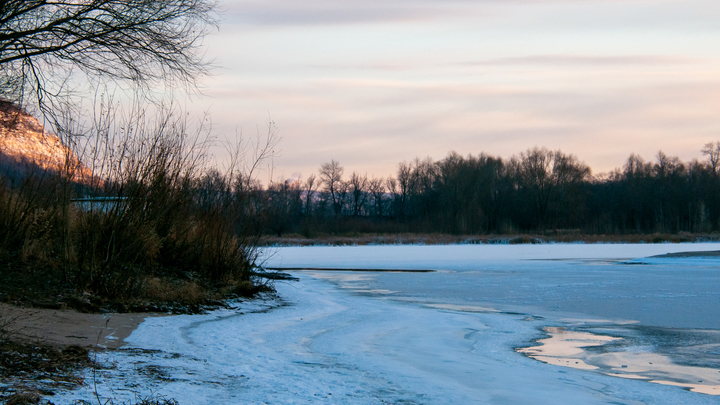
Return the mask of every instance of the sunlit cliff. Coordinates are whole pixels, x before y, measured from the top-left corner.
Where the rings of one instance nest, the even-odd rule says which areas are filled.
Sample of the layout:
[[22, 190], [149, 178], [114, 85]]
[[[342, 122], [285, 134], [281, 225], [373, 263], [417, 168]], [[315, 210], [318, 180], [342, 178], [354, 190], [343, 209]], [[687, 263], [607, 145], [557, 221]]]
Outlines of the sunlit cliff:
[[3, 166], [12, 168], [20, 172], [35, 170], [66, 174], [70, 174], [74, 181], [90, 180], [91, 173], [79, 160], [73, 152], [55, 135], [47, 132], [40, 121], [12, 104], [4, 101], [0, 101], [0, 162]]

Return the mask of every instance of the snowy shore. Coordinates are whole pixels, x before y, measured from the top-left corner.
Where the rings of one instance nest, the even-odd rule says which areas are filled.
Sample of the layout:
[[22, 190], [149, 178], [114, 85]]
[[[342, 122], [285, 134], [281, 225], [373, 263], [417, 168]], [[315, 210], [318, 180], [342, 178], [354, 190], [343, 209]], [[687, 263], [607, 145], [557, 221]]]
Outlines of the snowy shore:
[[[324, 271], [294, 271], [300, 281], [276, 283], [280, 300], [238, 303], [238, 310], [223, 310], [204, 315], [149, 318], [128, 338], [126, 348], [97, 354], [99, 361], [113, 368], [98, 370], [94, 381], [102, 398], [112, 398], [116, 403], [155, 393], [176, 399], [182, 404], [340, 403], [345, 404], [401, 403], [412, 404], [551, 404], [564, 403], [607, 404], [611, 403], [694, 404], [717, 403], [718, 397], [639, 379], [611, 377], [612, 364], [598, 370], [583, 370], [540, 362], [514, 350], [537, 345], [534, 340], [548, 338], [546, 327], [565, 327], [577, 332], [618, 337], [627, 344], [613, 347], [616, 352], [664, 355], [644, 330], [647, 325], [676, 322], [672, 313], [663, 318], [655, 314], [663, 301], [679, 299], [692, 308], [719, 300], [717, 294], [706, 294], [693, 284], [684, 284], [673, 268], [705, 285], [717, 282], [718, 262], [710, 260], [685, 266], [676, 262], [669, 268], [660, 263], [627, 266], [623, 261], [660, 254], [692, 250], [719, 250], [716, 244], [687, 244], [679, 245], [569, 245], [488, 247], [458, 246], [436, 247], [282, 248], [267, 263], [273, 267], [355, 268], [426, 268], [439, 270], [433, 273], [395, 273]], [[572, 315], [562, 304], [561, 294], [582, 295], [590, 288], [603, 290], [604, 299], [612, 300], [611, 291], [634, 292], [623, 299], [640, 303], [624, 313], [638, 317], [603, 319], [597, 315], [616, 310], [603, 304], [603, 296], [585, 298]], [[72, 403], [74, 399], [94, 399], [93, 373], [88, 373], [85, 387], [48, 398], [56, 404]], [[703, 330], [711, 335], [702, 347], [718, 348], [717, 330], [710, 327]], [[720, 375], [710, 355], [704, 368]], [[673, 328], [680, 338], [692, 329]], [[652, 286], [632, 286], [640, 280], [650, 280]], [[586, 314], [594, 304], [596, 314]], [[674, 342], [679, 347], [691, 342]], [[540, 294], [540, 300], [526, 298]], [[692, 322], [706, 322], [702, 316]], [[707, 288], [717, 291], [717, 283]]]

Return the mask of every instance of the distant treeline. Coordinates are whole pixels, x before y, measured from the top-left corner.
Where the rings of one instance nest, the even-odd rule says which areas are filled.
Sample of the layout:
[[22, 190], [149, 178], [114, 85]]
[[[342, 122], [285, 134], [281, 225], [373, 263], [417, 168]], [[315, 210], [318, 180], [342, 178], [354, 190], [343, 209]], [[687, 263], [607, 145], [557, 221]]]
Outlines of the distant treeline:
[[702, 151], [708, 160], [686, 162], [659, 152], [654, 161], [647, 162], [635, 154], [629, 156], [624, 166], [608, 174], [593, 176], [589, 167], [573, 155], [536, 147], [507, 159], [484, 154], [463, 156], [453, 152], [439, 162], [428, 159], [399, 163], [395, 177], [376, 178], [354, 172], [347, 178], [343, 178], [344, 168], [335, 160], [322, 165], [317, 175], [312, 175], [304, 181], [289, 181], [273, 184], [265, 190], [264, 207], [258, 210], [265, 213], [267, 232], [280, 236], [284, 233], [298, 233], [310, 237], [323, 234], [362, 233], [437, 232], [459, 234], [519, 233], [553, 230], [574, 230], [585, 233], [603, 234], [709, 232], [720, 230], [720, 142], [706, 144]]

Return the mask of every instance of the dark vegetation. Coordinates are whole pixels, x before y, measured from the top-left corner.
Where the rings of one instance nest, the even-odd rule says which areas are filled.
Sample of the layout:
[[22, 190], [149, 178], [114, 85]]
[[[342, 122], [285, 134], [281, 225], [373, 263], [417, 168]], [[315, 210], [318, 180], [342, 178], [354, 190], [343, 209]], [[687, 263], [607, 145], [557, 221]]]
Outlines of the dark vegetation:
[[[252, 169], [270, 153], [272, 139], [258, 149], [256, 159], [242, 169], [241, 152], [236, 152], [228, 171], [209, 169], [205, 159], [210, 134], [201, 126], [192, 134], [183, 115], [169, 107], [165, 97], [177, 89], [194, 90], [196, 80], [208, 72], [201, 41], [209, 28], [215, 25], [212, 0], [89, 0], [73, 1], [11, 0], [0, 2], [0, 96], [4, 117], [27, 107], [40, 114], [69, 150], [63, 169], [1, 155], [0, 168], [0, 300], [16, 304], [49, 307], [69, 307], [87, 311], [110, 310], [197, 310], [228, 296], [251, 295], [267, 286], [252, 275], [256, 262], [256, 242], [262, 227], [257, 211], [257, 189]], [[99, 89], [91, 112], [86, 111], [88, 95], [84, 89]], [[122, 103], [111, 96], [115, 91], [133, 95]], [[12, 130], [14, 119], [1, 122], [7, 130]], [[88, 169], [73, 164], [76, 155]]]
[[[72, 168], [62, 173], [37, 169], [27, 175], [27, 168], [5, 169], [0, 178], [0, 296], [0, 300], [15, 304], [54, 308], [69, 307], [84, 311], [112, 310], [123, 311], [169, 310], [196, 311], [206, 305], [218, 305], [220, 299], [236, 296], [249, 296], [269, 287], [254, 276], [257, 256], [256, 246], [263, 226], [263, 216], [258, 214], [262, 195], [250, 172], [233, 167], [222, 173], [205, 165], [206, 132], [201, 128], [193, 134], [188, 133], [187, 124], [171, 112], [162, 112], [152, 126], [144, 116], [134, 115], [128, 120], [115, 121], [119, 114], [114, 110], [97, 121], [93, 129], [97, 135], [79, 151], [93, 173], [78, 182]], [[258, 160], [266, 158], [274, 141], [270, 133], [267, 143], [258, 151]], [[135, 128], [117, 136], [115, 131], [120, 128]]]
[[[196, 81], [208, 71], [201, 40], [214, 22], [213, 0], [9, 0], [0, 2], [0, 109], [3, 114], [28, 108], [42, 119], [69, 149], [63, 169], [0, 152], [0, 300], [19, 305], [98, 311], [112, 310], [193, 312], [221, 304], [220, 299], [250, 295], [270, 287], [256, 275], [257, 241], [263, 227], [258, 211], [258, 186], [252, 175], [257, 164], [267, 157], [275, 140], [271, 137], [258, 148], [249, 166], [243, 166], [239, 147], [228, 170], [220, 171], [208, 167], [204, 159], [209, 140], [203, 128], [191, 135], [180, 113], [162, 109], [177, 89], [194, 91]], [[73, 367], [88, 365], [87, 352], [73, 347], [59, 349], [5, 337], [0, 318], [0, 402], [11, 404], [50, 403], [40, 398], [47, 394], [22, 384], [36, 378], [71, 376]], [[115, 91], [134, 95], [130, 112], [124, 115], [108, 95]], [[141, 404], [177, 404], [172, 398], [150, 397], [137, 402]], [[100, 101], [89, 114], [84, 108], [90, 89]], [[14, 120], [2, 120], [1, 137], [13, 131]], [[75, 165], [75, 153], [88, 168]], [[17, 380], [9, 394], [5, 382]]]
[[[96, 312], [101, 311], [152, 311], [192, 313], [223, 305], [228, 298], [247, 297], [271, 289], [271, 279], [279, 275], [257, 268], [258, 242], [263, 226], [263, 215], [257, 214], [264, 194], [254, 179], [254, 168], [268, 156], [277, 140], [272, 126], [265, 143], [254, 149], [254, 160], [243, 166], [241, 151], [235, 152], [228, 168], [223, 173], [205, 163], [208, 133], [202, 126], [191, 132], [182, 114], [160, 110], [152, 118], [137, 112], [127, 115], [109, 109], [96, 120], [92, 130], [97, 136], [74, 148], [88, 167], [66, 165], [64, 170], [52, 170], [33, 162], [7, 160], [0, 171], [0, 300], [15, 305]], [[3, 323], [12, 321], [0, 319], [0, 382], [0, 403], [50, 403], [40, 399], [56, 389], [66, 389], [85, 382], [75, 372], [90, 365], [86, 349], [75, 347], [57, 348], [38, 342], [21, 341], [3, 332]], [[135, 402], [141, 404], [177, 404], [175, 400], [154, 396]]]
[[708, 160], [685, 162], [659, 151], [654, 162], [647, 162], [636, 155], [631, 155], [624, 166], [610, 173], [593, 176], [589, 168], [575, 156], [535, 147], [508, 159], [481, 154], [464, 157], [454, 152], [438, 162], [429, 159], [399, 163], [396, 176], [388, 178], [372, 178], [353, 172], [348, 180], [343, 180], [343, 168], [335, 160], [321, 166], [318, 177], [310, 176], [305, 182], [291, 181], [271, 185], [268, 190], [268, 227], [269, 243], [312, 243], [313, 239], [333, 243], [361, 243], [434, 242], [509, 243], [527, 241], [627, 241], [631, 242], [690, 241], [713, 237], [720, 229], [720, 142], [706, 144], [702, 150]]
[[[78, 376], [77, 371], [92, 364], [87, 349], [77, 346], [71, 346], [60, 348], [46, 345], [41, 342], [21, 342], [13, 337], [10, 326], [14, 319], [0, 319], [0, 380], [9, 383], [0, 387], [0, 403], [11, 404], [33, 404], [40, 403], [42, 395], [53, 395], [53, 389], [72, 387], [82, 382], [82, 378]], [[45, 381], [41, 389], [30, 381]]]
[[4, 354], [0, 360], [0, 378], [6, 381], [44, 380], [43, 389], [32, 385], [16, 384], [10, 385], [0, 390], [0, 402], [7, 404], [36, 404], [40, 402], [42, 396], [53, 395], [53, 389], [71, 388], [82, 383], [82, 378], [76, 373], [83, 368], [91, 365], [87, 349], [76, 346], [61, 348], [45, 345], [41, 343], [29, 344], [20, 344], [12, 340], [0, 341], [0, 353]]

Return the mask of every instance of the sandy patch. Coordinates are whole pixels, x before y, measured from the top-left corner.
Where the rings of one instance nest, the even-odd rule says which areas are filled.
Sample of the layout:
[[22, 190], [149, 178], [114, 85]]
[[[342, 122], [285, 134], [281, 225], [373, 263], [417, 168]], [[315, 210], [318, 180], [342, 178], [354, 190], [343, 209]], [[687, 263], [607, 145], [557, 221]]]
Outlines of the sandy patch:
[[704, 367], [688, 366], [676, 364], [669, 358], [657, 353], [645, 352], [622, 351], [599, 353], [589, 353], [583, 349], [587, 347], [600, 346], [622, 338], [594, 334], [587, 332], [568, 331], [563, 328], [543, 328], [551, 337], [538, 340], [538, 346], [517, 349], [517, 351], [537, 360], [550, 364], [585, 370], [593, 370], [610, 376], [633, 379], [642, 379], [650, 382], [687, 388], [695, 392], [712, 395], [720, 395], [720, 374], [718, 370]]
[[530, 356], [537, 360], [550, 364], [574, 368], [584, 370], [595, 370], [599, 368], [588, 364], [583, 361], [584, 360], [573, 358], [562, 358], [546, 356], [538, 355]]
[[86, 347], [98, 346], [103, 348], [116, 349], [124, 345], [124, 339], [130, 335], [147, 316], [159, 316], [155, 314], [89, 314], [66, 310], [58, 310], [19, 308], [6, 304], [0, 303], [0, 322], [7, 325], [3, 327], [13, 338], [20, 339], [37, 340], [47, 344], [56, 345], [78, 345]]
[[653, 380], [649, 382], [667, 385], [669, 385], [687, 388], [691, 391], [711, 395], [720, 395], [720, 386], [712, 386], [699, 384], [695, 384], [679, 383], [670, 381], [658, 380]]
[[553, 327], [548, 327], [543, 329], [551, 335], [549, 338], [538, 340], [541, 345], [532, 347], [518, 349], [518, 352], [526, 354], [531, 357], [535, 357], [543, 355], [547, 356], [560, 357], [574, 356], [584, 353], [583, 347], [600, 346], [615, 340], [620, 340], [620, 338], [598, 335], [586, 332], [580, 332], [568, 331], [563, 328]]

